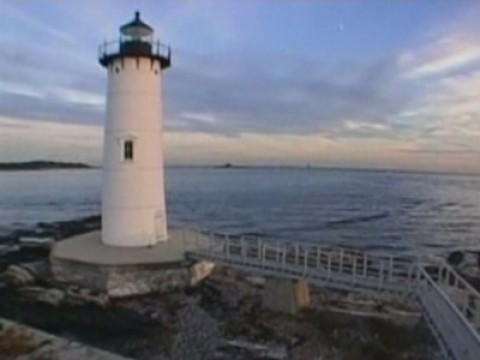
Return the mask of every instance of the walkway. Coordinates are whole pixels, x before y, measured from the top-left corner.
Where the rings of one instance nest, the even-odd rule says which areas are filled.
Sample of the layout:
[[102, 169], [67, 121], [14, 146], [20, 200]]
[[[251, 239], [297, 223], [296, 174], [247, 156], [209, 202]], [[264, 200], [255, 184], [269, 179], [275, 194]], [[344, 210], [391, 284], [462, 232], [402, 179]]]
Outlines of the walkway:
[[480, 294], [449, 266], [445, 264], [422, 264], [406, 257], [383, 256], [345, 248], [321, 246], [302, 242], [288, 243], [256, 238], [240, 237], [230, 237], [226, 235], [211, 234], [194, 237], [185, 237], [189, 258], [207, 260], [258, 275], [305, 280], [316, 286], [352, 291], [387, 294], [400, 297], [405, 300], [412, 301], [418, 305], [439, 344], [445, 358], [455, 360], [478, 360], [480, 356]]

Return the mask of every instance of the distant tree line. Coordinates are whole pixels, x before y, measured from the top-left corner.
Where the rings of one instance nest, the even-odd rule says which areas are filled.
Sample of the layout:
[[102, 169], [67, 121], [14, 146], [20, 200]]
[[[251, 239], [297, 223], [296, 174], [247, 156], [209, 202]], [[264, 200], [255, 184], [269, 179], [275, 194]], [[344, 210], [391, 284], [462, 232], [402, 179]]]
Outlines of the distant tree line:
[[88, 165], [83, 163], [59, 162], [55, 161], [46, 161], [38, 160], [40, 161], [18, 162], [14, 162], [0, 163], [0, 170], [31, 170], [54, 169], [81, 169], [92, 168]]

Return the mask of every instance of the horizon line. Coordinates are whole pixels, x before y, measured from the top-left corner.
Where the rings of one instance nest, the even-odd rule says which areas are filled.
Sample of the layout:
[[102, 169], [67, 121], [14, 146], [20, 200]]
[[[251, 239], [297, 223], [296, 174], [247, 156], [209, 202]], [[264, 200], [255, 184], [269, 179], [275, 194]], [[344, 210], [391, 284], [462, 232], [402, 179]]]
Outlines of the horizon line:
[[[467, 172], [448, 170], [433, 170], [423, 169], [401, 168], [372, 167], [350, 166], [327, 166], [312, 164], [299, 165], [277, 164], [257, 164], [249, 165], [226, 162], [221, 164], [165, 164], [165, 168], [196, 168], [200, 169], [205, 168], [224, 170], [259, 169], [291, 169], [314, 170], [350, 171], [371, 172], [390, 172], [399, 173], [420, 174], [443, 175], [478, 176], [480, 176], [480, 172]], [[103, 165], [94, 165], [87, 162], [77, 161], [53, 160], [44, 160], [34, 159], [32, 160], [22, 161], [0, 162], [0, 165], [19, 164], [26, 164], [34, 162], [56, 163], [61, 164], [75, 164], [89, 166], [82, 170], [97, 169], [102, 169]], [[63, 169], [65, 170], [74, 170], [73, 169]]]

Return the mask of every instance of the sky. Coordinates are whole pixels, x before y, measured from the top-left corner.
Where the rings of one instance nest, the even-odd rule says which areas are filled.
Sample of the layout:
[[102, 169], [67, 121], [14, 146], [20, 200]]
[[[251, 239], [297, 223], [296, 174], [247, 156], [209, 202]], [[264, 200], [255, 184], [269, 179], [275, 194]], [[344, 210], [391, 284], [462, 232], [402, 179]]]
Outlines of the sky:
[[105, 113], [106, 72], [97, 61], [97, 46], [106, 40], [118, 38], [118, 27], [131, 20], [135, 10], [140, 10], [145, 21], [155, 28], [156, 37], [172, 47], [172, 67], [164, 72], [164, 85], [166, 160], [169, 165], [209, 165], [229, 162], [245, 165], [269, 165], [383, 168], [480, 173], [480, 6], [480, 2], [456, 0], [327, 1], [299, 0], [219, 0], [106, 1], [0, 0], [0, 161], [24, 161], [34, 159], [81, 161], [100, 166], [102, 159], [102, 135]]

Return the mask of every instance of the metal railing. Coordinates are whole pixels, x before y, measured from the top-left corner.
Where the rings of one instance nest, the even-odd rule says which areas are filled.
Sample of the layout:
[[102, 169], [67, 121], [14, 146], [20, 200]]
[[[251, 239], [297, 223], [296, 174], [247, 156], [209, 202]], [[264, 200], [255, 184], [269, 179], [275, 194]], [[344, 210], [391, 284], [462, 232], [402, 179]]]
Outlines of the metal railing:
[[[102, 59], [107, 57], [114, 56], [121, 53], [122, 48], [122, 44], [129, 42], [132, 40], [119, 39], [117, 40], [107, 41], [101, 44], [98, 48], [98, 59]], [[165, 58], [170, 60], [171, 56], [171, 49], [169, 45], [164, 44], [157, 40], [151, 39], [145, 39], [140, 41], [143, 43], [151, 45], [151, 55]]]
[[[452, 269], [444, 265], [438, 267], [436, 280], [430, 273], [427, 266], [418, 265], [418, 270], [416, 280], [416, 295], [424, 316], [439, 344], [445, 358], [449, 359], [478, 360], [480, 353], [480, 338], [475, 325], [478, 324], [480, 294], [468, 284]], [[458, 294], [457, 299], [451, 297], [454, 292]]]
[[184, 239], [188, 257], [208, 260], [245, 271], [263, 275], [306, 280], [314, 285], [352, 291], [363, 291], [398, 295], [417, 303], [434, 335], [446, 359], [465, 360], [477, 360], [480, 356], [480, 338], [478, 332], [480, 324], [480, 294], [452, 268], [445, 263], [429, 264], [422, 264], [411, 258], [379, 255], [356, 250], [301, 242], [293, 243], [281, 242], [246, 236], [236, 237], [213, 233], [190, 232]]
[[218, 263], [258, 272], [266, 274], [305, 279], [320, 286], [329, 286], [346, 289], [355, 288], [360, 291], [377, 291], [392, 292], [398, 294], [408, 295], [408, 287], [405, 287], [405, 281], [413, 276], [414, 264], [409, 258], [376, 255], [352, 249], [324, 246], [303, 242], [295, 243], [281, 242], [246, 236], [240, 237], [234, 237], [218, 234], [210, 234], [202, 235], [198, 233], [186, 246], [189, 250], [188, 255], [195, 258], [207, 258]]
[[480, 330], [480, 293], [449, 265], [444, 262], [439, 264], [435, 269], [430, 266], [425, 264], [424, 269], [452, 301], [463, 315], [475, 329]]

